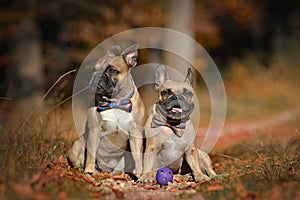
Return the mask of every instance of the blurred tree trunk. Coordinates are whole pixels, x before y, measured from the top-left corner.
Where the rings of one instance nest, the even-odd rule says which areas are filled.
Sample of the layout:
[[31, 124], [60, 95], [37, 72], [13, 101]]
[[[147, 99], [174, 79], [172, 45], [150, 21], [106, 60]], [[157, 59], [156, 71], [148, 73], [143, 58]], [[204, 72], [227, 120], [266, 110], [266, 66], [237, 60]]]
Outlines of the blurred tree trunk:
[[11, 54], [12, 60], [11, 65], [8, 71], [8, 83], [9, 87], [7, 96], [12, 97], [19, 105], [22, 109], [29, 110], [32, 108], [41, 96], [45, 78], [44, 75], [44, 70], [42, 60], [42, 47], [41, 43], [40, 32], [37, 26], [33, 20], [29, 18], [22, 20], [20, 24], [16, 27], [16, 34], [12, 36]]
[[[170, 0], [166, 0], [164, 5], [167, 12], [166, 27], [183, 33], [193, 38], [195, 34], [193, 27], [193, 17], [195, 5], [195, 1], [193, 0], [180, 1]], [[187, 59], [194, 60], [194, 53], [193, 44], [191, 44], [185, 40], [181, 41], [171, 35], [166, 35], [164, 39], [164, 49], [171, 47], [179, 50], [182, 57], [175, 57], [171, 55], [165, 55], [163, 59], [169, 65], [176, 68], [180, 72], [185, 75], [186, 69], [190, 64], [182, 59]]]
[[[186, 40], [184, 36], [179, 38], [172, 35], [165, 35], [164, 40], [164, 49], [168, 49], [171, 47], [177, 51], [181, 55], [164, 54], [163, 58], [165, 63], [173, 68], [183, 76], [181, 77], [173, 74], [173, 78], [169, 72], [169, 74], [171, 79], [181, 81], [183, 81], [187, 72], [187, 67], [189, 67], [193, 70], [195, 79], [195, 85], [198, 85], [198, 83], [201, 78], [199, 73], [196, 73], [192, 65], [196, 65], [194, 44], [192, 40]], [[193, 20], [195, 7], [195, 0], [178, 1], [172, 0], [167, 0], [165, 6], [167, 12], [166, 27], [173, 29], [189, 36], [194, 39], [195, 35]], [[200, 117], [198, 112], [192, 112], [191, 119], [195, 125]], [[195, 111], [199, 110], [198, 104], [196, 103]], [[199, 87], [195, 87], [195, 91], [199, 89]], [[187, 62], [191, 60], [191, 63]]]

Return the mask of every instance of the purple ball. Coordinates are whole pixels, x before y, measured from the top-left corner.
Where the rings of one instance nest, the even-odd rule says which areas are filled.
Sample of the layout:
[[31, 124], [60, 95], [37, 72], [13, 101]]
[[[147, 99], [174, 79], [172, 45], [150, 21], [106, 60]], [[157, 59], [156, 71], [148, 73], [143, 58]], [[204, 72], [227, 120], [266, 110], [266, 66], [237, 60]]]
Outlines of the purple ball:
[[156, 178], [157, 182], [161, 185], [168, 185], [168, 182], [172, 182], [173, 178], [173, 173], [170, 168], [165, 167], [163, 167], [159, 169], [158, 170], [156, 174]]

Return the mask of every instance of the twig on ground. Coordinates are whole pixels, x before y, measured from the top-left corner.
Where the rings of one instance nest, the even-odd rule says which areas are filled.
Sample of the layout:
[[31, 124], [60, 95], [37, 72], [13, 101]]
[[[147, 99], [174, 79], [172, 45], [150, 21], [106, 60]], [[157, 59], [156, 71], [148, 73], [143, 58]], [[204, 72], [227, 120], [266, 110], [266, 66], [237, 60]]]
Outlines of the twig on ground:
[[241, 161], [244, 161], [240, 159], [235, 157], [223, 154], [217, 153], [211, 153], [211, 155], [215, 155], [224, 157], [229, 158], [243, 162]]
[[262, 159], [262, 157], [257, 150], [254, 149], [250, 146], [246, 144], [242, 143], [239, 144], [243, 146], [244, 146], [255, 152], [260, 159]]

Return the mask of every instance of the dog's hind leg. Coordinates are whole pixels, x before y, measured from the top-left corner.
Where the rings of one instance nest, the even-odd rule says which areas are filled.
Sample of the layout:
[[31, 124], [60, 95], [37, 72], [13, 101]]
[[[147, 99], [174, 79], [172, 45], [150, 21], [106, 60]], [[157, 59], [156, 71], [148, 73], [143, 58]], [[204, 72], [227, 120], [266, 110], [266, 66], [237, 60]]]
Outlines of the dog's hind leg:
[[69, 164], [73, 167], [79, 168], [79, 167], [83, 168], [84, 167], [85, 147], [86, 142], [84, 136], [81, 136], [80, 138], [76, 140], [72, 146], [67, 152], [67, 157]]
[[212, 163], [210, 158], [208, 154], [205, 152], [199, 149], [198, 150], [199, 160], [200, 164], [200, 168], [202, 172], [206, 174], [211, 178], [216, 176], [216, 174], [212, 168]]

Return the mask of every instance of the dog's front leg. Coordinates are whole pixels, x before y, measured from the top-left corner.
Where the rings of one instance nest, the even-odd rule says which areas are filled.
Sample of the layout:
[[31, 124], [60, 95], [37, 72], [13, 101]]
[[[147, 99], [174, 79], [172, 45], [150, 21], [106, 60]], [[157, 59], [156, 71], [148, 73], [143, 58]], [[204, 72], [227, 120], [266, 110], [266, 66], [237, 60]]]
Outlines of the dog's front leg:
[[140, 177], [141, 173], [142, 175], [143, 159], [143, 145], [142, 128], [140, 127], [136, 127], [138, 126], [134, 123], [136, 122], [132, 122], [131, 121], [129, 131], [130, 129], [130, 136], [129, 140], [131, 152], [135, 163], [135, 172], [137, 177]]
[[85, 172], [90, 173], [95, 173], [95, 166], [96, 156], [96, 152], [99, 142], [100, 120], [99, 118], [100, 116], [96, 110], [96, 107], [90, 107], [88, 111], [88, 117], [87, 121], [88, 125], [88, 134], [86, 144], [87, 153], [86, 156], [85, 168]]
[[156, 141], [155, 136], [149, 137], [146, 136], [146, 145], [143, 162], [143, 173], [141, 177], [139, 178], [138, 182], [144, 183], [145, 182], [154, 182], [155, 180], [155, 172], [153, 172], [153, 169], [156, 158], [156, 153], [157, 155], [156, 148]]
[[203, 180], [209, 180], [209, 177], [202, 173], [200, 166], [198, 150], [194, 141], [185, 153], [186, 157], [186, 161], [187, 161], [191, 169], [196, 182]]

